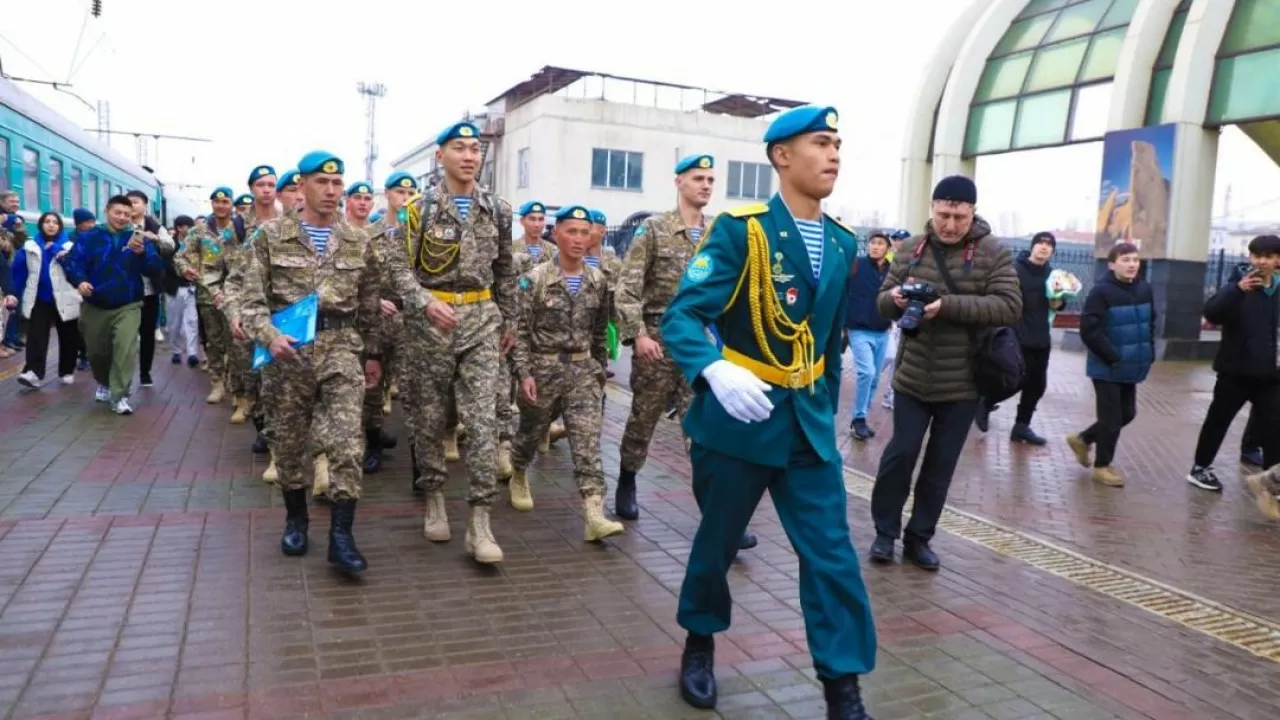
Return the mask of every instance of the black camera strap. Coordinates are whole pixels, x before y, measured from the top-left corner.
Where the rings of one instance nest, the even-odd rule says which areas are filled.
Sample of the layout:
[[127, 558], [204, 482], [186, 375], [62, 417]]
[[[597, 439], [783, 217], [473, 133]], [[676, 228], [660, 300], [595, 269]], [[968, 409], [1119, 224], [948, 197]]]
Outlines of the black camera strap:
[[[946, 255], [940, 247], [926, 239], [930, 246], [939, 273], [950, 294], [960, 295], [948, 268]], [[976, 353], [979, 346], [977, 330], [971, 326], [966, 326], [972, 351]], [[975, 244], [970, 241], [966, 241], [966, 263], [970, 263], [970, 258]]]

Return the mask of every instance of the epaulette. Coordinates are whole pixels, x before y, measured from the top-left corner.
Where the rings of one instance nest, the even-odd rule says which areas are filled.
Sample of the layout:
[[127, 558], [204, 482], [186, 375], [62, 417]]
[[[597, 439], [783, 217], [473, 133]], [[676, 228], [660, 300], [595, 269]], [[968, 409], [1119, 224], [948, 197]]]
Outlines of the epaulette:
[[727, 210], [726, 213], [737, 218], [741, 218], [764, 214], [768, 212], [769, 209], [766, 203], [754, 203]]
[[834, 217], [829, 213], [824, 212], [824, 216], [838, 226], [856, 237], [857, 235], [856, 231], [851, 227], [838, 218]]

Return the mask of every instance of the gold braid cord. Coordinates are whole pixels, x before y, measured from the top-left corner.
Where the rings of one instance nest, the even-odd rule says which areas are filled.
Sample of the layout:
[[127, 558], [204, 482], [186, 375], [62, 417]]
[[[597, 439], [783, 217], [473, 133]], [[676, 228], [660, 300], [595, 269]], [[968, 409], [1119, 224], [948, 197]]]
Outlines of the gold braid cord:
[[[452, 266], [460, 251], [460, 242], [451, 244], [434, 241], [424, 230], [421, 236], [421, 243], [418, 264], [422, 270], [430, 274], [439, 274], [445, 272]], [[411, 240], [415, 233], [421, 230], [422, 215], [415, 202], [425, 196], [419, 194], [411, 198], [405, 205], [406, 217], [406, 226], [405, 239], [407, 252], [412, 253]], [[411, 256], [410, 261], [414, 260]]]
[[[770, 267], [770, 250], [767, 236], [760, 222], [752, 216], [747, 222], [747, 259], [733, 295], [726, 306], [726, 310], [734, 304], [746, 280], [750, 315], [755, 337], [765, 364], [788, 374], [799, 372], [807, 379], [810, 393], [815, 393], [813, 372], [816, 362], [815, 340], [806, 319], [798, 323], [788, 317], [774, 287]], [[771, 351], [769, 337], [792, 346], [792, 362], [783, 364]]]

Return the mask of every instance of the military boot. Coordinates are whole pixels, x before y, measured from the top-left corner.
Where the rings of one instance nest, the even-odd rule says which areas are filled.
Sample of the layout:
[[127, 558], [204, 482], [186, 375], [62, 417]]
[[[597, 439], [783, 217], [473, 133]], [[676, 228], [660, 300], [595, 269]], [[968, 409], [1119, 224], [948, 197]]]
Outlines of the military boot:
[[497, 465], [497, 472], [499, 480], [512, 478], [514, 472], [511, 459], [512, 444], [508, 439], [500, 442], [498, 450]]
[[1280, 492], [1280, 480], [1276, 479], [1280, 471], [1280, 466], [1262, 473], [1249, 476], [1246, 480], [1246, 484], [1255, 497], [1255, 502], [1264, 516], [1272, 520], [1280, 521], [1280, 501], [1277, 497]]
[[234, 409], [230, 419], [231, 424], [243, 424], [247, 421], [250, 409], [249, 401], [247, 397], [242, 395], [237, 395], [234, 399], [233, 405]]
[[308, 547], [308, 535], [309, 519], [306, 494], [305, 489], [283, 490], [283, 496], [287, 513], [284, 531], [281, 538], [281, 548], [283, 553], [288, 556], [300, 556], [306, 554]]
[[206, 403], [211, 404], [219, 404], [225, 399], [225, 387], [222, 378], [216, 377], [211, 379], [211, 390], [206, 399]]
[[445, 436], [443, 443], [444, 454], [447, 462], [457, 462], [460, 458], [458, 443], [459, 436], [456, 426], [453, 430], [447, 430]]
[[366, 474], [376, 474], [381, 469], [382, 463], [382, 447], [381, 443], [380, 430], [375, 428], [370, 428], [365, 431], [366, 446], [363, 461], [363, 472]]
[[534, 503], [526, 476], [526, 470], [522, 469], [513, 473], [510, 478], [509, 487], [510, 502], [513, 509], [524, 512], [530, 511], [534, 508]]
[[384, 415], [390, 415], [392, 412], [392, 398], [389, 392], [384, 393], [384, 401], [382, 406], [382, 410]]
[[411, 492], [415, 495], [422, 495], [424, 491], [422, 474], [414, 445], [410, 440], [409, 445], [411, 468]]
[[390, 450], [395, 449], [398, 443], [397, 437], [389, 433], [383, 428], [380, 432], [380, 443], [383, 450]]
[[269, 463], [262, 475], [262, 480], [267, 483], [272, 484], [278, 481], [278, 471], [274, 454], [274, 451], [269, 451]]
[[638, 520], [638, 508], [636, 500], [636, 475], [634, 471], [620, 469], [617, 486], [615, 492], [615, 515], [625, 520]]
[[313, 497], [320, 499], [327, 499], [330, 487], [329, 463], [327, 455], [323, 454], [315, 455], [314, 463]]
[[330, 564], [347, 573], [359, 573], [367, 569], [367, 563], [356, 546], [352, 531], [357, 501], [352, 499], [341, 499], [333, 502], [331, 509], [331, 521], [327, 559]]
[[426, 539], [433, 542], [449, 542], [451, 537], [446, 508], [444, 495], [442, 491], [437, 490], [427, 494], [424, 505], [424, 517], [423, 534]]
[[584, 538], [588, 542], [596, 542], [608, 537], [622, 533], [625, 529], [622, 523], [606, 518], [603, 507], [603, 495], [589, 495], [584, 500], [584, 506], [586, 518]]
[[393, 382], [389, 384], [388, 390], [388, 394], [391, 399], [397, 399], [400, 393], [397, 383]]
[[822, 681], [829, 720], [874, 720], [867, 714], [861, 698], [859, 684], [857, 675], [847, 675], [839, 678]]
[[537, 448], [538, 453], [545, 455], [549, 453], [550, 449], [550, 441], [551, 433], [550, 427], [541, 440]]
[[503, 562], [503, 553], [493, 536], [490, 524], [490, 508], [486, 506], [472, 506], [465, 539], [467, 552], [473, 557], [476, 562], [483, 564], [495, 564]]
[[265, 418], [259, 415], [253, 415], [252, 420], [253, 424], [257, 432], [252, 448], [252, 453], [260, 455], [267, 454], [269, 450], [269, 446], [265, 434]]
[[564, 421], [557, 421], [550, 426], [548, 434], [548, 440], [549, 444], [554, 444], [567, 435], [567, 430], [563, 422]]

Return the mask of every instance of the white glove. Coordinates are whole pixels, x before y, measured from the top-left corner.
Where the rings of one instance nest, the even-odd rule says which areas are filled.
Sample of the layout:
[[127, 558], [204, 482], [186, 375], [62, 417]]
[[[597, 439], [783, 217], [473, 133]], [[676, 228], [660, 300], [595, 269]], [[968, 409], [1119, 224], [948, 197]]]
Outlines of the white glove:
[[743, 423], [759, 422], [768, 419], [773, 407], [765, 393], [771, 387], [748, 370], [725, 360], [719, 360], [707, 366], [701, 373], [708, 383], [714, 395], [728, 414], [735, 419]]

